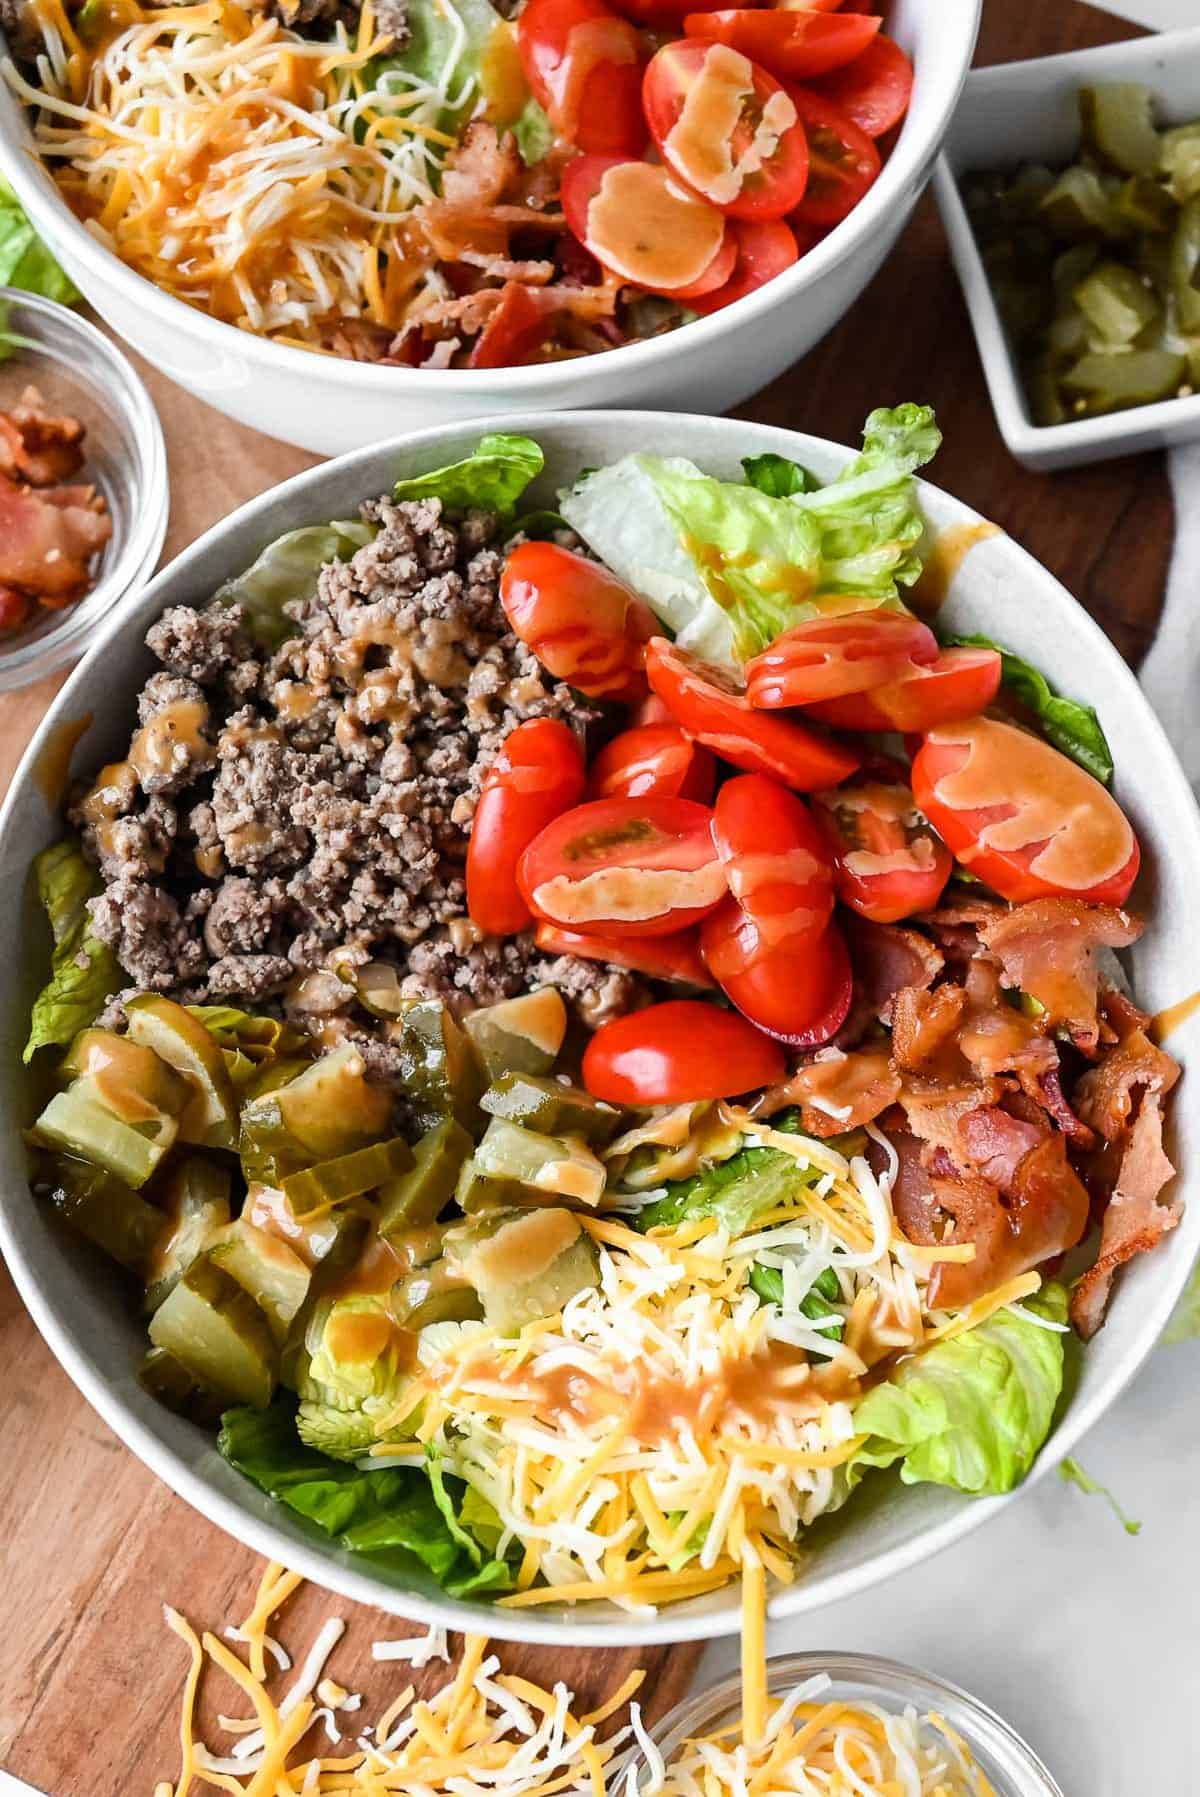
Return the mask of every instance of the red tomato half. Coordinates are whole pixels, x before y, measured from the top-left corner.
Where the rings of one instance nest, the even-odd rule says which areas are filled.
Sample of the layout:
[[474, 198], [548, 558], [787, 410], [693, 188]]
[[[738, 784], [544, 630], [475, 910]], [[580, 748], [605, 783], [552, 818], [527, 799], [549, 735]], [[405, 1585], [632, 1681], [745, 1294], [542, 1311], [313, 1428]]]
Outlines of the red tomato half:
[[807, 136], [809, 155], [809, 177], [806, 191], [795, 213], [802, 223], [822, 227], [832, 226], [847, 216], [880, 174], [881, 159], [873, 141], [836, 105], [809, 89], [791, 87], [790, 92]]
[[914, 80], [913, 67], [907, 56], [892, 39], [881, 35], [874, 38], [855, 61], [831, 74], [820, 82], [819, 91], [842, 110], [857, 127], [874, 140], [881, 137], [904, 117], [910, 101]]
[[819, 934], [807, 936], [792, 945], [770, 946], [762, 930], [732, 896], [701, 926], [701, 942], [705, 960], [725, 993], [744, 1016], [761, 1030], [792, 1047], [816, 1047], [829, 1040], [843, 1024], [853, 995], [853, 978], [844, 941], [832, 920]]
[[501, 291], [500, 303], [490, 317], [471, 350], [468, 365], [474, 368], [495, 368], [522, 364], [543, 345], [548, 331], [548, 316], [530, 288], [519, 282], [506, 282]]
[[597, 961], [643, 973], [653, 978], [710, 988], [716, 984], [702, 959], [698, 928], [666, 935], [643, 938], [618, 938], [573, 932], [540, 921], [535, 929], [536, 946], [546, 954], [567, 955]]
[[529, 0], [517, 21], [517, 39], [523, 69], [531, 90], [562, 137], [586, 153], [639, 156], [647, 139], [641, 100], [641, 82], [644, 53], [642, 37], [634, 25], [599, 0]]
[[484, 780], [469, 836], [466, 876], [468, 910], [472, 920], [486, 935], [514, 934], [529, 925], [530, 912], [517, 883], [517, 865], [526, 848], [547, 824], [580, 801], [585, 782], [583, 753], [573, 732], [559, 720], [538, 717], [521, 724], [507, 736]]
[[727, 890], [724, 870], [712, 839], [710, 809], [693, 801], [675, 798], [652, 798], [591, 801], [559, 817], [538, 835], [523, 855], [517, 875], [522, 893], [534, 916], [567, 929], [616, 936], [649, 936], [679, 931], [698, 921], [720, 903]]
[[636, 727], [617, 735], [598, 753], [589, 771], [589, 793], [594, 799], [659, 795], [686, 798], [709, 804], [712, 800], [716, 773], [714, 758], [706, 748], [690, 739], [673, 721]]
[[983, 711], [993, 701], [999, 688], [1002, 669], [1001, 657], [996, 651], [971, 648], [942, 649], [934, 663], [911, 666], [901, 677], [870, 692], [858, 693], [813, 704], [809, 715], [835, 727], [855, 731], [911, 733]]
[[939, 646], [930, 628], [909, 613], [876, 609], [810, 618], [783, 635], [747, 664], [747, 697], [752, 707], [769, 709], [807, 704], [868, 690], [901, 676], [910, 665], [934, 662]]
[[912, 791], [903, 781], [859, 780], [812, 798], [814, 812], [834, 856], [838, 898], [863, 917], [887, 924], [935, 907], [954, 867], [950, 852], [919, 812]]
[[529, 541], [517, 546], [508, 554], [500, 584], [500, 597], [512, 630], [556, 679], [566, 681], [592, 698], [633, 701], [645, 693], [644, 644], [658, 627], [647, 605], [628, 587], [603, 566], [550, 542]]
[[693, 310], [703, 315], [716, 311], [760, 287], [792, 265], [802, 252], [792, 228], [782, 220], [739, 220], [731, 221], [728, 234], [736, 247], [736, 264], [731, 278], [716, 290], [702, 296], [694, 295], [688, 303]]
[[797, 108], [779, 82], [738, 50], [688, 39], [661, 47], [647, 67], [643, 85], [644, 106], [651, 133], [667, 165], [679, 180], [731, 218], [780, 218], [795, 208], [804, 194], [808, 173], [808, 151], [804, 130], [797, 125]]
[[713, 835], [724, 866], [730, 893], [755, 925], [764, 950], [795, 946], [822, 933], [832, 914], [834, 902], [833, 858], [821, 830], [799, 797], [771, 779], [754, 774], [736, 777], [723, 784], [714, 809]]
[[1141, 852], [1131, 825], [1107, 790], [1074, 762], [1036, 736], [996, 719], [980, 717], [936, 727], [926, 733], [911, 769], [915, 801], [961, 863], [1002, 896], [1016, 902], [1057, 895], [1122, 905], [1138, 873]]
[[664, 701], [682, 728], [725, 760], [749, 772], [767, 775], [798, 791], [814, 790], [837, 784], [855, 770], [862, 758], [844, 745], [792, 721], [753, 710], [728, 673], [687, 653], [660, 636], [647, 646], [646, 671], [651, 687]]
[[846, 15], [837, 16], [806, 10], [797, 11], [773, 7], [765, 10], [702, 11], [690, 14], [683, 20], [686, 36], [731, 46], [780, 79], [804, 80], [840, 69], [867, 50], [883, 21], [877, 17]]
[[611, 1103], [636, 1106], [687, 1103], [735, 1096], [782, 1080], [786, 1065], [780, 1049], [738, 1015], [700, 1000], [674, 1000], [627, 1014], [602, 1026], [592, 1038], [583, 1056], [583, 1081], [591, 1095]]
[[645, 290], [687, 299], [719, 288], [732, 276], [738, 251], [721, 212], [678, 184], [662, 166], [620, 157], [580, 156], [565, 164], [560, 183], [563, 208], [572, 233], [606, 269]]

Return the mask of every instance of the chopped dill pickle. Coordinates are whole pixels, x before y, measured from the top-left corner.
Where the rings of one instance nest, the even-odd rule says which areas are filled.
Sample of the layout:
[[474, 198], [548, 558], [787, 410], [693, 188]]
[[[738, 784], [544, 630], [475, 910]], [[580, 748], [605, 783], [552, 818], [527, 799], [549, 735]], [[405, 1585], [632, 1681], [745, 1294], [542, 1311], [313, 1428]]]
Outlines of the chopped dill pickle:
[[125, 1122], [108, 1107], [90, 1076], [76, 1079], [66, 1091], [55, 1094], [37, 1120], [32, 1133], [39, 1143], [101, 1166], [135, 1190], [145, 1185], [174, 1141], [177, 1127], [174, 1117], [159, 1117], [139, 1123]]
[[480, 1107], [491, 1116], [505, 1119], [548, 1134], [575, 1134], [592, 1143], [602, 1143], [612, 1138], [621, 1121], [621, 1112], [613, 1106], [593, 1098], [583, 1089], [551, 1079], [518, 1073], [507, 1073], [494, 1081], [483, 1094]]
[[598, 1284], [598, 1259], [592, 1242], [570, 1211], [548, 1208], [484, 1219], [448, 1232], [447, 1256], [477, 1291], [488, 1324], [506, 1333], [515, 1333], [529, 1323], [557, 1314], [573, 1296]]
[[1188, 201], [1181, 211], [1172, 241], [1171, 254], [1171, 295], [1174, 303], [1178, 328], [1185, 336], [1200, 333], [1200, 198]]
[[228, 1406], [229, 1398], [195, 1376], [177, 1360], [163, 1349], [151, 1347], [138, 1370], [138, 1382], [148, 1394], [171, 1411], [203, 1427], [214, 1428], [219, 1425], [222, 1413]]
[[484, 1081], [470, 1040], [445, 1005], [435, 1000], [419, 1002], [407, 1011], [400, 1023], [399, 1046], [402, 1081], [409, 1096], [433, 1115], [451, 1114], [467, 1127], [478, 1126], [478, 1098]]
[[145, 1271], [147, 1287], [144, 1309], [151, 1314], [166, 1297], [194, 1259], [207, 1248], [217, 1231], [229, 1223], [231, 1181], [228, 1169], [201, 1155], [191, 1155], [170, 1170], [158, 1195], [162, 1213], [163, 1234]]
[[567, 1025], [566, 1007], [560, 993], [548, 987], [471, 1012], [463, 1024], [487, 1076], [492, 1079], [506, 1073], [549, 1074], [562, 1047]]
[[1084, 241], [1097, 238], [1119, 237], [1125, 229], [1112, 197], [1094, 170], [1075, 164], [1064, 171], [1040, 202], [1039, 212], [1048, 227], [1066, 241]]
[[461, 1207], [468, 1212], [494, 1201], [497, 1187], [508, 1187], [507, 1203], [542, 1203], [552, 1198], [567, 1198], [595, 1207], [603, 1193], [606, 1176], [604, 1167], [583, 1141], [571, 1136], [552, 1137], [496, 1117], [492, 1119], [470, 1162], [464, 1168], [456, 1196]]
[[484, 1313], [475, 1289], [462, 1271], [443, 1256], [426, 1266], [414, 1269], [392, 1288], [390, 1308], [400, 1327], [415, 1330], [437, 1322], [479, 1320]]
[[1181, 205], [1194, 198], [1200, 197], [1200, 120], [1162, 133], [1160, 172], [1166, 181], [1172, 198]]
[[370, 1145], [389, 1132], [392, 1104], [389, 1092], [368, 1082], [364, 1062], [356, 1049], [349, 1044], [308, 1065], [292, 1080], [245, 1103], [241, 1113], [239, 1147], [246, 1178], [278, 1185], [285, 1175]]
[[237, 1101], [222, 1049], [208, 1029], [184, 1007], [158, 994], [140, 993], [125, 1003], [130, 1041], [152, 1051], [187, 1081], [190, 1095], [180, 1118], [179, 1137], [182, 1142], [233, 1150], [237, 1137]]
[[1152, 176], [1158, 170], [1161, 151], [1160, 136], [1154, 124], [1152, 94], [1145, 84], [1115, 82], [1080, 88], [1078, 99], [1084, 145], [1103, 162], [1119, 172], [1131, 176]]
[[1187, 375], [1186, 357], [1165, 350], [1147, 349], [1109, 353], [1092, 352], [1081, 358], [1063, 376], [1063, 387], [1082, 404], [1080, 410], [1088, 415], [1098, 415], [1125, 408], [1155, 402], [1176, 396]]
[[192, 1264], [149, 1322], [149, 1333], [153, 1345], [166, 1351], [196, 1379], [227, 1395], [229, 1399], [262, 1409], [270, 1402], [278, 1371], [278, 1352], [265, 1315], [243, 1288], [205, 1254]]
[[1160, 315], [1160, 307], [1148, 285], [1131, 270], [1116, 261], [1104, 260], [1074, 290], [1074, 301], [1091, 326], [1094, 334], [1107, 346], [1122, 348], [1132, 344]]
[[1058, 369], [1053, 357], [1047, 355], [1038, 358], [1025, 368], [1025, 383], [1031, 411], [1035, 422], [1040, 425], [1051, 426], [1067, 422], [1070, 416], [1064, 403], [1059, 381]]
[[299, 1219], [311, 1212], [325, 1209], [382, 1186], [387, 1181], [410, 1170], [413, 1164], [413, 1152], [404, 1138], [397, 1136], [318, 1163], [283, 1177], [279, 1185], [294, 1215]]
[[79, 1233], [121, 1265], [144, 1276], [164, 1232], [165, 1220], [160, 1211], [112, 1173], [90, 1162], [62, 1154], [46, 1155], [35, 1176], [35, 1184], [45, 1187], [51, 1206]]
[[1176, 215], [1176, 207], [1171, 195], [1155, 180], [1140, 176], [1132, 176], [1122, 184], [1115, 201], [1116, 209], [1123, 220], [1136, 231], [1153, 234], [1170, 230]]
[[209, 1255], [213, 1263], [235, 1280], [261, 1309], [278, 1344], [282, 1345], [309, 1291], [312, 1271], [291, 1247], [274, 1235], [242, 1218], [226, 1225], [210, 1244]]
[[384, 1183], [379, 1192], [379, 1228], [382, 1235], [387, 1236], [433, 1223], [451, 1200], [463, 1165], [472, 1153], [473, 1144], [469, 1135], [453, 1117], [445, 1117], [421, 1137], [413, 1150], [411, 1167]]

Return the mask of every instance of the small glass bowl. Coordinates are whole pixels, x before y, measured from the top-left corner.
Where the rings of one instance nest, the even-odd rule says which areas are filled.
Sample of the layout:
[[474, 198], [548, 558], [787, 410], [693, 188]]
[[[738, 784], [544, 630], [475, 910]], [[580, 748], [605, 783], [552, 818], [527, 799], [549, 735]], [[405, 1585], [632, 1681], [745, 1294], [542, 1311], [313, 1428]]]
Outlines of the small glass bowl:
[[64, 306], [21, 291], [0, 287], [0, 410], [11, 409], [27, 386], [36, 386], [50, 412], [74, 416], [85, 425], [86, 462], [75, 480], [94, 484], [107, 500], [114, 530], [101, 558], [97, 583], [80, 602], [59, 611], [38, 606], [28, 627], [0, 638], [0, 692], [33, 682], [82, 654], [97, 626], [154, 569], [164, 540], [168, 516], [168, 484], [165, 447], [158, 417], [143, 385], [129, 362], [95, 327]]
[[[963, 1738], [999, 1797], [1064, 1797], [1060, 1787], [1030, 1748], [1002, 1718], [963, 1690], [931, 1674], [886, 1658], [845, 1652], [807, 1652], [774, 1659], [768, 1665], [768, 1690], [772, 1697], [782, 1699], [797, 1686], [823, 1672], [832, 1680], [831, 1697], [870, 1701], [898, 1714], [911, 1705], [922, 1716], [930, 1712], [940, 1715]], [[668, 1766], [686, 1739], [707, 1735], [739, 1719], [742, 1697], [740, 1679], [735, 1676], [702, 1690], [677, 1705], [652, 1731], [652, 1737]], [[647, 1797], [647, 1770], [644, 1759], [635, 1765], [639, 1792]]]

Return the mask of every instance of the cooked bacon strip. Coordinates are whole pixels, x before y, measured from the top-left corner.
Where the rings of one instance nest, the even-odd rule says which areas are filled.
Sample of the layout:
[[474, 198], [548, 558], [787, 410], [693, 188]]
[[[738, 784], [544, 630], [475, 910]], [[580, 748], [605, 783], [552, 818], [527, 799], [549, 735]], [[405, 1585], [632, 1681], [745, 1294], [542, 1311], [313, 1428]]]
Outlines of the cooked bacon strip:
[[766, 1116], [788, 1105], [799, 1104], [804, 1131], [816, 1137], [828, 1137], [859, 1127], [873, 1120], [897, 1100], [900, 1088], [899, 1076], [893, 1071], [885, 1049], [863, 1049], [848, 1054], [838, 1050], [823, 1050], [803, 1065], [783, 1084], [769, 1091], [757, 1111]]
[[910, 1131], [931, 1149], [942, 1148], [955, 1166], [963, 1171], [971, 1171], [969, 1160], [960, 1125], [967, 1116], [981, 1107], [1001, 1104], [1008, 1087], [1000, 1078], [979, 1081], [965, 1079], [957, 1085], [944, 1079], [913, 1076], [905, 1080], [901, 1094], [901, 1102]]
[[1003, 1192], [1011, 1188], [1019, 1162], [1050, 1134], [1047, 1122], [1017, 1117], [1000, 1106], [980, 1106], [961, 1119], [960, 1132], [967, 1153], [984, 1178]]
[[30, 385], [23, 392], [16, 406], [6, 413], [0, 413], [0, 473], [37, 487], [51, 486], [69, 479], [83, 467], [85, 427], [78, 419], [49, 414], [38, 390]]
[[965, 977], [967, 1004], [958, 1046], [965, 1060], [984, 1078], [1008, 1070], [1036, 1075], [1058, 1066], [1058, 1048], [1037, 1022], [1008, 1002], [1001, 989], [999, 970], [981, 955], [972, 962]]
[[1150, 1251], [1178, 1223], [1183, 1207], [1178, 1197], [1160, 1203], [1160, 1194], [1176, 1170], [1163, 1149], [1161, 1093], [1153, 1089], [1143, 1099], [1123, 1154], [1116, 1187], [1104, 1214], [1099, 1253], [1095, 1264], [1081, 1276], [1071, 1297], [1069, 1313], [1076, 1330], [1086, 1340], [1094, 1336], [1103, 1323], [1113, 1281], [1119, 1268], [1138, 1254]]
[[0, 584], [23, 589], [50, 602], [75, 598], [87, 587], [90, 561], [111, 537], [112, 525], [104, 501], [89, 487], [75, 487], [42, 492], [17, 486], [0, 476]]
[[943, 969], [944, 959], [937, 947], [916, 930], [898, 925], [876, 923], [847, 913], [843, 923], [855, 976], [856, 1003], [866, 1012], [889, 1024], [893, 999], [898, 992], [909, 987], [928, 988]]
[[979, 930], [981, 943], [1000, 960], [1006, 984], [1029, 994], [1045, 1008], [1047, 1025], [1065, 1027], [1078, 1047], [1090, 1056], [1099, 1044], [1097, 950], [1127, 947], [1141, 936], [1143, 925], [1129, 914], [1113, 907], [1057, 897], [1035, 900], [1015, 907]]
[[939, 1263], [931, 1276], [927, 1294], [931, 1308], [960, 1308], [1002, 1283], [1062, 1253], [1079, 1241], [1088, 1223], [1088, 1194], [1067, 1160], [1065, 1138], [1053, 1132], [1036, 1143], [1011, 1167], [1003, 1200], [995, 1185], [978, 1174], [950, 1180], [934, 1177], [931, 1183], [935, 1199], [955, 1219], [950, 1241], [972, 1241], [976, 1248], [975, 1258], [967, 1263]]
[[1028, 1076], [1018, 1069], [1023, 1088], [1032, 1100], [1044, 1110], [1074, 1146], [1086, 1151], [1095, 1145], [1095, 1133], [1075, 1112], [1064, 1093], [1059, 1068], [1055, 1065], [1039, 1075]]
[[[964, 987], [948, 983], [932, 990], [911, 986], [896, 993], [892, 1004], [892, 1055], [895, 1066], [907, 1074], [926, 1071], [940, 1058], [954, 1057], [957, 1062], [958, 1033], [967, 997]], [[960, 1061], [957, 1076], [963, 1077]]]
[[470, 123], [457, 145], [447, 156], [442, 175], [442, 194], [445, 201], [453, 205], [493, 206], [497, 203], [506, 189], [519, 179], [522, 167], [519, 151], [511, 133], [500, 134], [495, 126], [482, 119]]

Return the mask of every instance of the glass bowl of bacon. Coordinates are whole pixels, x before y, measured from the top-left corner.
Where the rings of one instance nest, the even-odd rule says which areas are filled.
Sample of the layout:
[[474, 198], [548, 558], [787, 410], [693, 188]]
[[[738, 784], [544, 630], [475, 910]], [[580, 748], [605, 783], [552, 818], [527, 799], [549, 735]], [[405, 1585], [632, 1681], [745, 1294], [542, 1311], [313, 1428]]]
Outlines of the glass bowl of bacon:
[[111, 611], [155, 566], [165, 533], [168, 507], [165, 449], [157, 417], [142, 383], [126, 358], [93, 326], [66, 307], [22, 291], [0, 288], [0, 692], [29, 684], [77, 657]]

